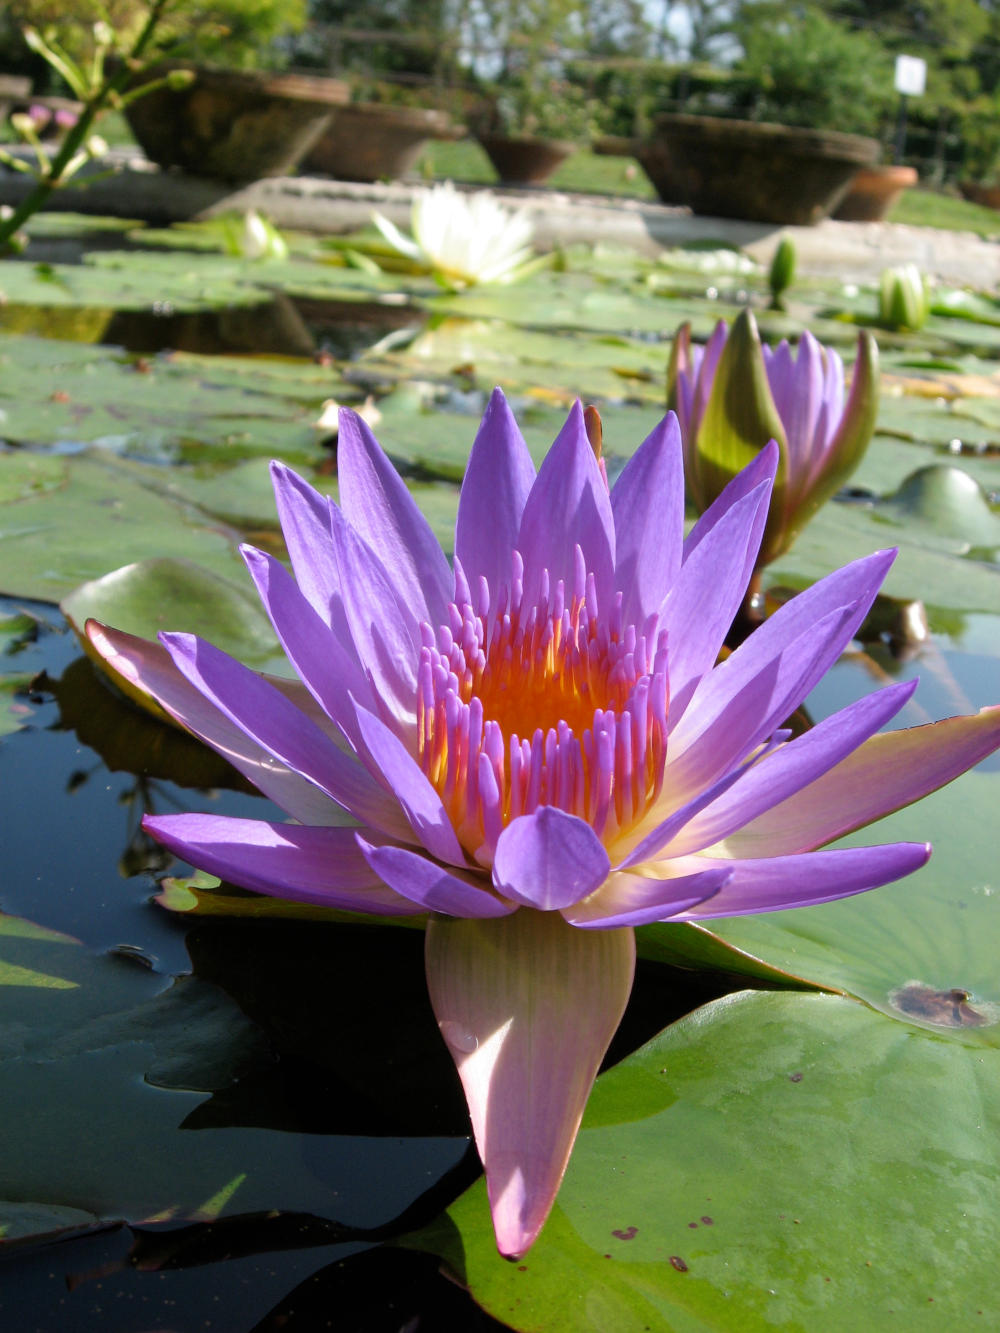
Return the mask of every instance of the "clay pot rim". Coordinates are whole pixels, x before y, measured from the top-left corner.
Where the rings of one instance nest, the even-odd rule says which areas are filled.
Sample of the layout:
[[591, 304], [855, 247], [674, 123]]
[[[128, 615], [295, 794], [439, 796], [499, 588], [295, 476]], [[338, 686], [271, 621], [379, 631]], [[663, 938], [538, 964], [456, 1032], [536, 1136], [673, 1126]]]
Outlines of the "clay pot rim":
[[348, 102], [338, 108], [337, 117], [352, 115], [388, 122], [396, 122], [402, 125], [415, 125], [432, 129], [444, 129], [451, 126], [453, 122], [449, 113], [443, 109], [415, 107], [387, 103], [371, 102]]
[[675, 137], [683, 136], [686, 131], [701, 133], [708, 128], [717, 140], [733, 142], [763, 140], [785, 149], [811, 154], [819, 150], [829, 156], [839, 156], [848, 160], [857, 160], [860, 166], [874, 165], [881, 148], [878, 140], [834, 130], [822, 130], [805, 127], [789, 126], [771, 122], [748, 121], [721, 117], [691, 115], [680, 113], [663, 113], [654, 118], [654, 130], [669, 138], [672, 132]]
[[917, 170], [911, 166], [888, 164], [874, 164], [867, 166], [861, 167], [855, 175], [853, 184], [857, 185], [873, 183], [890, 184], [897, 186], [908, 186], [916, 184], [919, 178]]
[[494, 132], [477, 134], [476, 137], [480, 143], [506, 143], [525, 146], [542, 145], [557, 150], [565, 150], [567, 154], [577, 151], [578, 146], [575, 141], [555, 138], [541, 134], [530, 135], [524, 134], [512, 134], [499, 131]]
[[178, 59], [161, 61], [143, 73], [142, 83], [150, 77], [159, 77], [171, 70], [188, 70], [195, 74], [198, 82], [207, 87], [243, 89], [247, 91], [304, 102], [310, 102], [326, 107], [347, 105], [351, 88], [347, 81], [320, 75], [299, 73], [294, 71], [242, 70]]

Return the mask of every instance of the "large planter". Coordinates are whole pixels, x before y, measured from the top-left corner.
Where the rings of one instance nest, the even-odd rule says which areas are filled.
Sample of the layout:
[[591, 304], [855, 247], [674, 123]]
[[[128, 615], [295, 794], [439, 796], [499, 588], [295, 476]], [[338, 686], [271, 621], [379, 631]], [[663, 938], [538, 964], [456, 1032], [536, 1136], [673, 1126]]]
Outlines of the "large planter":
[[644, 140], [627, 136], [605, 135], [593, 140], [591, 150], [598, 155], [633, 157], [638, 161], [655, 189], [661, 201], [675, 204], [680, 201], [681, 190], [668, 149], [662, 139], [652, 139]]
[[576, 151], [577, 145], [570, 141], [549, 139], [532, 136], [521, 136], [494, 134], [479, 134], [478, 139], [499, 176], [501, 184], [532, 185], [544, 183], [563, 162]]
[[[126, 113], [132, 132], [148, 157], [162, 167], [177, 168], [193, 175], [236, 181], [247, 181], [290, 174], [328, 125], [333, 110], [347, 101], [350, 87], [343, 81], [299, 75], [195, 69], [193, 82], [182, 89], [159, 88], [127, 104]], [[154, 76], [165, 73], [163, 66], [151, 71]]]
[[915, 169], [907, 166], [884, 165], [861, 168], [855, 175], [832, 215], [836, 219], [846, 221], [884, 221], [904, 190], [916, 184], [919, 177]]
[[810, 225], [819, 221], [835, 208], [858, 169], [875, 163], [881, 148], [876, 140], [848, 134], [702, 116], [664, 115], [656, 118], [654, 144], [661, 144], [670, 166], [670, 182], [679, 197], [667, 201], [687, 204], [695, 213], [781, 224]]
[[1000, 186], [983, 184], [969, 181], [959, 181], [958, 187], [962, 197], [968, 201], [982, 206], [1000, 210]]
[[314, 143], [303, 161], [303, 171], [309, 174], [330, 176], [342, 180], [368, 182], [401, 177], [414, 165], [425, 142], [431, 138], [455, 138], [465, 133], [454, 126], [447, 112], [439, 110], [376, 103], [354, 103], [337, 108], [326, 128]]

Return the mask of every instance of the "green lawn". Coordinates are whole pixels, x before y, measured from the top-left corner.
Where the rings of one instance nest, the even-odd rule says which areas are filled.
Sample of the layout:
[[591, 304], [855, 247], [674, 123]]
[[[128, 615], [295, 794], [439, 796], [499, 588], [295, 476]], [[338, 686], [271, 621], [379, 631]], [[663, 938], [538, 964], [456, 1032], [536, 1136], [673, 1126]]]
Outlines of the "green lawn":
[[927, 189], [918, 188], [904, 191], [888, 219], [892, 222], [954, 230], [964, 230], [990, 237], [1000, 235], [1000, 213], [992, 209], [968, 202], [957, 196]]
[[[656, 199], [655, 192], [641, 167], [633, 158], [600, 156], [582, 148], [564, 163], [549, 181], [555, 189]], [[985, 236], [1000, 235], [1000, 212], [967, 202], [957, 195], [919, 188], [905, 191], [890, 216], [891, 222], [973, 232]], [[417, 172], [426, 180], [450, 179], [467, 183], [496, 184], [497, 176], [485, 153], [476, 141], [468, 139], [457, 142], [429, 142], [418, 161]]]
[[[632, 158], [600, 156], [582, 148], [564, 162], [550, 179], [549, 184], [554, 188], [577, 192], [589, 192], [655, 199], [655, 192], [641, 167]], [[468, 139], [456, 142], [430, 141], [418, 161], [417, 171], [427, 179], [451, 179], [456, 181], [494, 185], [497, 181], [497, 175], [484, 151], [475, 140]]]

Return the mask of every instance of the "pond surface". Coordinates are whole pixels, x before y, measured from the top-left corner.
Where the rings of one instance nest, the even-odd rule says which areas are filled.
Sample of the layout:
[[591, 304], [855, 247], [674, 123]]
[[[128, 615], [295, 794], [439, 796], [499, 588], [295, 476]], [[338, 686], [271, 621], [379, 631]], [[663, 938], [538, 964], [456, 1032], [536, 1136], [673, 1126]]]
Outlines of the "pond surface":
[[[0, 828], [0, 1058], [5, 1064], [0, 1179], [0, 1318], [23, 1330], [530, 1328], [842, 1328], [904, 1311], [909, 1328], [1000, 1322], [991, 1264], [1000, 1225], [999, 885], [993, 832], [999, 781], [995, 762], [881, 826], [876, 840], [932, 837], [931, 865], [901, 884], [826, 907], [691, 927], [645, 927], [636, 994], [593, 1097], [564, 1188], [543, 1239], [520, 1266], [496, 1258], [460, 1089], [426, 1001], [420, 929], [276, 910], [232, 894], [205, 899], [161, 878], [189, 874], [138, 829], [142, 813], [192, 809], [265, 817], [265, 805], [222, 760], [117, 695], [82, 654], [72, 626], [92, 611], [134, 633], [196, 627], [256, 666], [276, 669], [278, 649], [247, 594], [234, 545], [243, 538], [280, 552], [266, 461], [278, 455], [335, 495], [334, 443], [316, 423], [326, 398], [378, 409], [376, 432], [448, 545], [463, 465], [489, 388], [504, 384], [537, 462], [579, 392], [600, 406], [611, 473], [660, 417], [668, 338], [685, 318], [700, 336], [749, 298], [770, 337], [794, 336], [806, 325], [848, 355], [875, 297], [803, 281], [786, 315], [766, 312], [762, 275], [733, 251], [669, 255], [659, 264], [612, 252], [575, 252], [522, 288], [444, 295], [425, 276], [345, 266], [343, 249], [296, 237], [291, 261], [254, 265], [216, 253], [213, 229], [180, 228], [89, 253], [84, 264], [0, 264], [0, 434]], [[814, 722], [889, 680], [921, 677], [918, 692], [894, 725], [911, 725], [1000, 701], [1000, 376], [1000, 309], [986, 296], [943, 294], [921, 334], [882, 338], [885, 384], [877, 434], [845, 500], [828, 505], [768, 575], [776, 597], [879, 545], [901, 547], [876, 618], [807, 702]], [[944, 472], [904, 488], [920, 468], [956, 464], [979, 485], [973, 499]], [[131, 561], [146, 561], [130, 579], [74, 590]]]

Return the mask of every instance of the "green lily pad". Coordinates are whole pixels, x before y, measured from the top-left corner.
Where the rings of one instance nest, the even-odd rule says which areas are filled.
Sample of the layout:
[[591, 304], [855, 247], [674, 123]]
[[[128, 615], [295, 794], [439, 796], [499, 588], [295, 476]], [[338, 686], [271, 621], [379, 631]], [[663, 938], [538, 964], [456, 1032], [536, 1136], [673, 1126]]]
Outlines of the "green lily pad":
[[855, 995], [883, 1013], [965, 1043], [1000, 1047], [1000, 992], [996, 964], [996, 941], [1000, 932], [1000, 884], [992, 844], [981, 832], [991, 824], [1000, 792], [999, 775], [980, 771], [967, 775], [923, 801], [845, 840], [846, 845], [899, 840], [930, 841], [936, 850], [927, 866], [904, 880], [863, 895], [814, 908], [713, 922], [710, 931], [725, 943], [780, 969]]
[[240, 564], [234, 549], [233, 536], [123, 475], [111, 458], [97, 454], [65, 459], [65, 485], [0, 507], [0, 566], [3, 570], [2, 592], [56, 602], [85, 580], [99, 578], [130, 559], [136, 561], [177, 551], [218, 574], [235, 574]]
[[154, 639], [160, 631], [178, 630], [201, 635], [255, 669], [292, 671], [278, 644], [272, 627], [248, 578], [243, 583], [223, 577], [188, 560], [164, 557], [134, 562], [77, 588], [61, 602], [61, 609], [84, 644], [83, 627], [90, 617], [141, 638]]
[[50, 455], [42, 455], [23, 452], [10, 451], [0, 454], [0, 505], [36, 496], [62, 487], [66, 483], [67, 465], [66, 459]]
[[601, 334], [651, 334], [663, 338], [670, 337], [681, 322], [690, 321], [698, 337], [707, 337], [717, 319], [726, 312], [712, 298], [662, 296], [649, 289], [617, 290], [582, 273], [549, 272], [538, 273], [530, 284], [506, 287], [474, 288], [454, 296], [439, 296], [427, 303], [433, 312], [479, 319], [496, 319], [537, 329], [585, 330]]
[[904, 523], [892, 505], [831, 503], [824, 507], [803, 530], [793, 547], [768, 566], [772, 579], [801, 586], [815, 581], [834, 569], [883, 547], [898, 546], [898, 555], [883, 584], [883, 593], [902, 600], [922, 600], [928, 607], [952, 611], [995, 611], [1000, 604], [1000, 567], [955, 554], [955, 543], [940, 540], [940, 534], [908, 516]]
[[296, 403], [292, 399], [286, 382], [279, 381], [276, 395], [269, 392], [276, 378], [263, 373], [255, 383], [248, 373], [241, 383], [214, 382], [209, 364], [166, 355], [151, 361], [132, 363], [111, 349], [0, 335], [0, 421], [6, 439], [22, 444], [79, 446], [86, 442], [165, 461], [193, 452], [207, 454], [197, 446], [218, 445], [229, 460], [260, 453], [306, 459], [315, 455], [318, 439], [314, 423], [327, 386], [312, 382]]
[[680, 1021], [598, 1080], [553, 1213], [534, 1248], [516, 1264], [496, 1254], [482, 1181], [450, 1207], [445, 1217], [406, 1242], [437, 1254], [492, 1315], [518, 1329], [557, 1333], [742, 1330], [805, 1329], [818, 1333], [894, 1325], [914, 1330], [990, 1326], [1000, 1319], [993, 1253], [1000, 1240], [1000, 1054], [936, 1040], [841, 997], [745, 992], [715, 1002]]
[[964, 469], [954, 466], [937, 465], [920, 469], [906, 478], [894, 495], [885, 503], [911, 531], [915, 527], [920, 535], [933, 533], [960, 555], [973, 548], [994, 548], [1000, 546], [1000, 517], [993, 513], [980, 486]]
[[968, 450], [951, 445], [951, 440], [961, 439], [960, 435], [952, 435], [949, 440], [935, 444], [897, 438], [877, 431], [848, 485], [854, 490], [867, 490], [877, 495], [886, 495], [896, 490], [906, 477], [920, 468], [945, 463], [954, 463], [987, 490], [994, 489], [1000, 482], [1000, 463], [997, 458], [977, 454], [970, 445]]
[[[74, 989], [79, 983], [56, 972], [42, 971], [27, 965], [39, 945], [75, 945], [79, 943], [71, 937], [39, 925], [26, 919], [0, 913], [0, 987], [27, 987], [59, 990]], [[59, 950], [49, 950], [53, 957], [57, 957]]]
[[0, 290], [9, 302], [19, 306], [142, 309], [197, 310], [221, 306], [252, 305], [269, 299], [263, 288], [243, 280], [241, 261], [212, 258], [207, 264], [198, 256], [170, 256], [174, 264], [171, 272], [155, 262], [156, 255], [132, 253], [123, 261], [118, 252], [106, 252], [88, 256], [88, 263], [78, 265], [0, 261]]
[[37, 1243], [42, 1240], [63, 1239], [67, 1234], [94, 1229], [104, 1224], [94, 1215], [83, 1210], [56, 1205], [6, 1200], [0, 1200], [0, 1242], [5, 1252], [10, 1245], [19, 1240]]
[[393, 380], [462, 377], [473, 377], [479, 386], [500, 384], [509, 395], [527, 392], [541, 385], [553, 401], [561, 397], [567, 406], [584, 391], [588, 401], [623, 399], [663, 404], [664, 358], [662, 347], [622, 336], [595, 337], [567, 331], [554, 332], [519, 328], [499, 321], [467, 320], [448, 317], [422, 332], [403, 348], [362, 357], [359, 368], [364, 375], [377, 369], [380, 375]]

